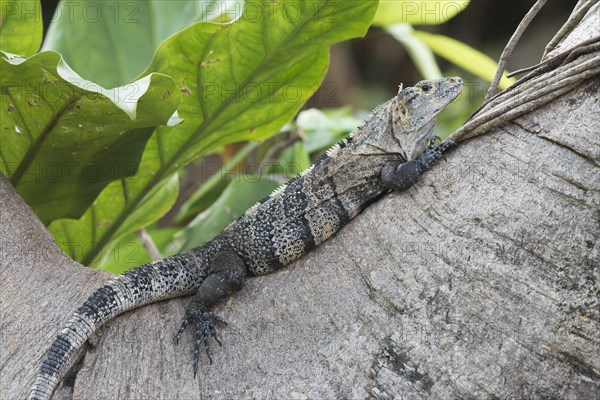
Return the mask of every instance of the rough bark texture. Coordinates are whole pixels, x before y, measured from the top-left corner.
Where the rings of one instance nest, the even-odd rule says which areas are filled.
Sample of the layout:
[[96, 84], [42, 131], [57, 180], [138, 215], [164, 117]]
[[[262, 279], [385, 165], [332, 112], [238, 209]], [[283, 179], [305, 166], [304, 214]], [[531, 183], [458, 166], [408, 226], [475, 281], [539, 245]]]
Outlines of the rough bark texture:
[[[179, 347], [173, 338], [184, 311], [185, 299], [162, 302], [124, 314], [109, 323], [91, 343], [74, 377], [56, 392], [54, 399], [326, 398], [438, 399], [455, 398], [534, 398], [595, 399], [600, 391], [600, 139], [599, 102], [600, 79], [596, 77], [549, 105], [488, 134], [461, 144], [409, 191], [388, 196], [372, 206], [328, 242], [280, 273], [253, 279], [217, 311], [228, 319], [223, 349], [215, 348], [214, 365], [204, 365], [197, 381], [192, 378], [192, 337], [188, 331]], [[0, 177], [1, 303], [0, 399], [24, 399], [51, 340], [88, 295], [109, 278], [109, 274], [83, 268], [61, 252], [41, 223], [4, 179]]]

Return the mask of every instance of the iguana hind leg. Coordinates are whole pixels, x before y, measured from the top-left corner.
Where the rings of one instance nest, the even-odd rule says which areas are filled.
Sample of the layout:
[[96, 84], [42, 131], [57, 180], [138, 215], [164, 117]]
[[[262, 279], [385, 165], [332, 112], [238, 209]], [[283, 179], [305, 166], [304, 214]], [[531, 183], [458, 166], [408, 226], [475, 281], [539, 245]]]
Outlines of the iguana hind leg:
[[242, 287], [247, 275], [243, 259], [231, 250], [223, 250], [213, 258], [210, 273], [203, 281], [189, 304], [182, 324], [176, 336], [177, 343], [190, 322], [195, 330], [193, 371], [196, 378], [200, 355], [200, 348], [203, 341], [208, 359], [212, 365], [212, 353], [210, 347], [210, 336], [221, 346], [221, 340], [215, 327], [216, 323], [226, 324], [222, 318], [210, 311], [211, 307]]

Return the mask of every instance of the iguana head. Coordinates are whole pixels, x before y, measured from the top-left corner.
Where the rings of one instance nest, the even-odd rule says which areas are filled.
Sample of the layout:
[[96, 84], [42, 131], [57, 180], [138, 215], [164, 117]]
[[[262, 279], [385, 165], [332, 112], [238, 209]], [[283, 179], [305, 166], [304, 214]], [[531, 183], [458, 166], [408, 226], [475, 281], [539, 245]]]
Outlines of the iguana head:
[[425, 148], [434, 126], [437, 114], [461, 93], [463, 82], [460, 78], [454, 77], [422, 81], [414, 85], [400, 90], [398, 94], [390, 103], [391, 118], [393, 134], [403, 151], [408, 162], [419, 157]]

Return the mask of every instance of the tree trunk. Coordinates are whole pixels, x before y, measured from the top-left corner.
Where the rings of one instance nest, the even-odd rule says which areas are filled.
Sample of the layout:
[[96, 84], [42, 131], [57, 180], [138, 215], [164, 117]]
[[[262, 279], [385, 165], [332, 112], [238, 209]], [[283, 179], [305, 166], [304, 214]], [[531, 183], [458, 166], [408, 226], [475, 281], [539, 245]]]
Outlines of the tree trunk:
[[[166, 301], [131, 311], [111, 321], [90, 342], [74, 372], [55, 393], [54, 399], [196, 399], [266, 398], [291, 399], [376, 398], [380, 399], [527, 398], [593, 399], [600, 392], [600, 142], [599, 99], [600, 79], [597, 75], [550, 104], [456, 147], [411, 189], [385, 197], [365, 211], [336, 236], [282, 272], [249, 280], [245, 288], [215, 310], [228, 319], [223, 348], [214, 348], [213, 366], [204, 357], [198, 379], [192, 378], [192, 333], [188, 329], [178, 347], [173, 340], [188, 299]], [[88, 296], [110, 278], [110, 274], [84, 268], [64, 255], [32, 211], [26, 206], [7, 181], [0, 177], [1, 225], [0, 309], [1, 313], [0, 398], [24, 399], [52, 339]], [[597, 34], [598, 14], [597, 4], [579, 27], [560, 44], [561, 52]]]

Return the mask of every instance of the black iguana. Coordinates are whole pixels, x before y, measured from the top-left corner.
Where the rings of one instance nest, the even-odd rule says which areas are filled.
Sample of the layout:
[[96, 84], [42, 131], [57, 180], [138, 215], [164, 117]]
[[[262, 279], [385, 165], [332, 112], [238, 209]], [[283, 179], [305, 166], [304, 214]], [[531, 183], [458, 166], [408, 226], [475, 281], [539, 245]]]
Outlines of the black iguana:
[[371, 203], [387, 192], [409, 188], [451, 143], [446, 141], [434, 148], [432, 133], [437, 114], [461, 93], [463, 84], [461, 78], [443, 78], [422, 82], [399, 91], [398, 95], [377, 108], [362, 125], [344, 140], [335, 145], [309, 169], [254, 206], [210, 242], [186, 252], [136, 268], [117, 278], [96, 291], [77, 311], [52, 344], [30, 391], [29, 399], [49, 399], [72, 359], [88, 338], [110, 319], [128, 310], [157, 301], [194, 294], [177, 335], [177, 340], [190, 322], [195, 328], [193, 371], [196, 375], [202, 341], [208, 357], [212, 361], [209, 340], [211, 336], [220, 343], [214, 324], [222, 320], [210, 311], [213, 305], [241, 287], [247, 277], [273, 272], [297, 259], [332, 236]]

